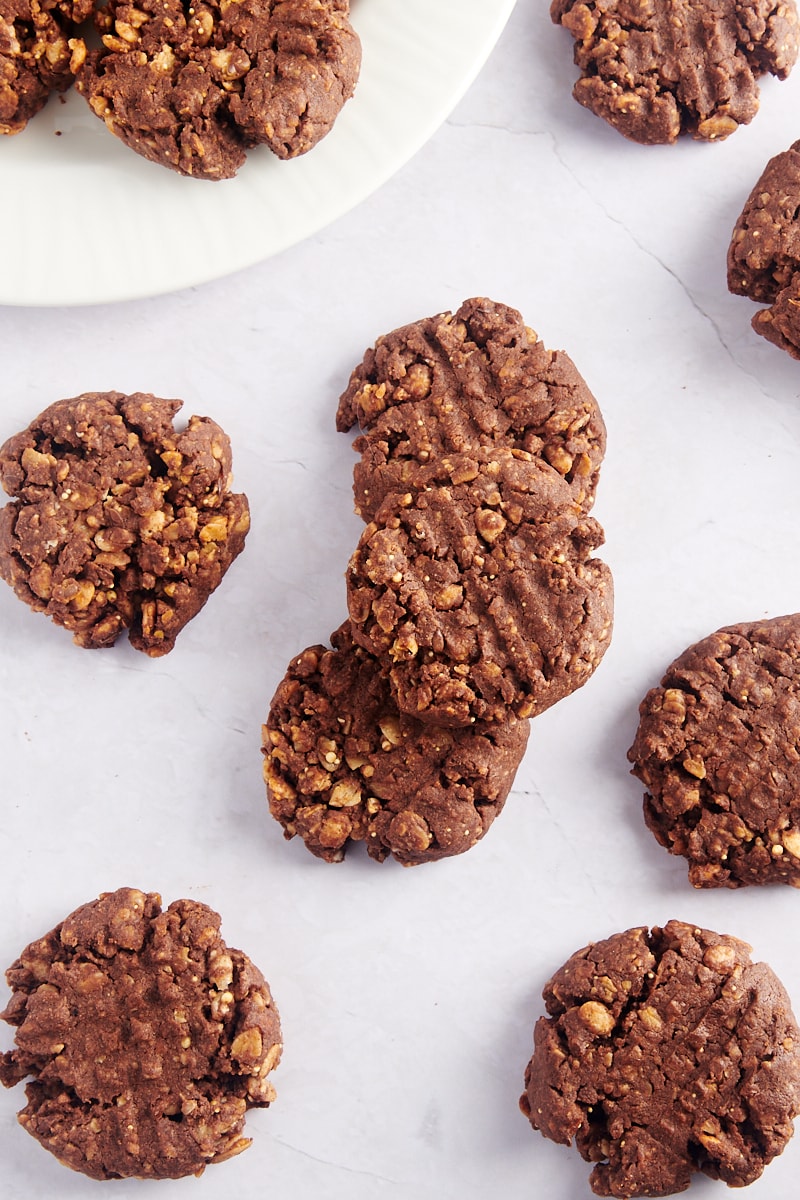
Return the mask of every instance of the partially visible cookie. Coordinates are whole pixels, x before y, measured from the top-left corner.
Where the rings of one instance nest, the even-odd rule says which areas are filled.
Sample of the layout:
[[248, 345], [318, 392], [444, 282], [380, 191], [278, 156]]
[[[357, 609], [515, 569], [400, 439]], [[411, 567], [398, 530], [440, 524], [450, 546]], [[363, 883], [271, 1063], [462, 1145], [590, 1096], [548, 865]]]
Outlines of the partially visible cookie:
[[440, 470], [441, 456], [468, 452], [474, 447], [493, 444], [524, 450], [545, 460], [569, 482], [576, 500], [586, 512], [591, 507], [607, 438], [599, 405], [569, 357], [562, 351], [548, 351], [514, 308], [483, 298], [468, 299], [455, 313], [448, 312], [404, 326], [380, 338], [353, 373], [338, 405], [337, 428], [344, 432], [357, 424], [364, 432], [353, 444], [362, 457], [354, 470], [355, 508], [366, 522], [372, 519], [387, 494], [418, 490], [447, 480]]
[[790, 1139], [800, 1107], [800, 1033], [783, 986], [768, 965], [750, 961], [750, 947], [737, 939], [673, 920], [663, 928], [635, 928], [590, 945], [573, 955], [546, 985], [543, 994], [549, 1016], [539, 1018], [534, 1031], [534, 1054], [526, 1069], [521, 1108], [533, 1127], [555, 1142], [575, 1145], [584, 1159], [595, 1164], [589, 1180], [593, 1191], [602, 1197], [664, 1196], [685, 1190], [696, 1171], [738, 1187], [753, 1182]]
[[795, 359], [800, 359], [800, 269], [792, 275], [788, 284], [782, 288], [769, 308], [761, 310], [752, 318], [752, 326], [754, 330]]
[[0, 1017], [16, 1028], [16, 1049], [0, 1056], [0, 1082], [9, 1087], [28, 1077], [26, 1106], [18, 1116], [24, 1128], [68, 1167], [99, 1180], [128, 1177], [177, 1178], [197, 1173], [246, 1149], [251, 1141], [242, 1135], [247, 1109], [268, 1106], [276, 1095], [267, 1075], [278, 1064], [282, 1048], [279, 1018], [266, 981], [245, 953], [227, 947], [219, 932], [220, 916], [201, 903], [179, 899], [162, 911], [160, 896], [124, 887], [82, 906], [42, 938], [30, 944], [6, 973], [13, 997]]
[[673, 143], [681, 133], [706, 141], [720, 141], [755, 117], [759, 102], [757, 79], [768, 72], [785, 80], [796, 61], [800, 44], [800, 24], [794, 0], [706, 0], [692, 4], [679, 0], [662, 0], [658, 3], [622, 0], [551, 0], [551, 20], [566, 27], [575, 39], [574, 60], [582, 72], [573, 90], [573, 97], [628, 138], [643, 144]]
[[127, 629], [133, 646], [153, 657], [170, 651], [180, 630], [197, 614], [242, 549], [250, 522], [246, 496], [231, 492], [231, 451], [228, 437], [213, 420], [194, 416], [181, 433], [172, 424], [182, 402], [140, 393], [88, 393], [52, 404], [26, 429], [0, 446], [0, 482], [13, 500], [0, 511], [0, 575], [28, 605], [72, 632], [77, 645], [93, 648], [111, 645]]
[[86, 53], [84, 41], [74, 36], [78, 26], [91, 14], [93, 0], [0, 0], [0, 134], [11, 135], [19, 133], [42, 107], [53, 92], [63, 92], [71, 86]]
[[753, 316], [752, 327], [759, 333], [795, 358], [800, 358], [800, 140], [786, 150], [772, 158], [754, 187], [736, 223], [728, 250], [727, 265], [728, 288], [731, 292], [770, 305]]
[[509, 711], [520, 717], [534, 716], [587, 681], [609, 644], [612, 619], [612, 582], [607, 566], [590, 555], [604, 539], [598, 523], [582, 515], [567, 482], [541, 458], [500, 447], [481, 447], [468, 455], [444, 456], [440, 467], [449, 474], [449, 484], [402, 496], [389, 495], [362, 535], [347, 572], [347, 597], [354, 639], [387, 664], [393, 695], [401, 711], [438, 725], [463, 726], [477, 720], [503, 720]]
[[646, 823], [663, 847], [689, 860], [689, 879], [695, 887], [731, 887], [778, 882], [800, 885], [800, 613], [723, 628], [687, 649], [667, 669], [659, 686], [650, 690], [640, 705], [640, 723], [629, 755], [634, 774], [645, 784], [644, 812]]
[[329, 862], [341, 861], [350, 845], [363, 840], [371, 857], [381, 862], [389, 855], [408, 866], [462, 853], [481, 839], [502, 808], [527, 744], [529, 724], [510, 715], [505, 721], [453, 729], [435, 727], [398, 712], [382, 665], [353, 641], [349, 621], [332, 634], [330, 649], [320, 645], [308, 648], [293, 660], [273, 699], [263, 732], [264, 772], [272, 815], [281, 823], [287, 839], [299, 835], [312, 853]]
[[98, 13], [103, 49], [90, 52], [78, 76], [78, 89], [111, 132], [143, 157], [195, 178], [214, 180], [232, 177], [245, 160], [247, 149], [264, 144], [281, 159], [291, 158], [310, 150], [330, 129], [344, 104], [353, 93], [360, 68], [360, 42], [348, 19], [350, 0], [283, 0], [279, 3], [256, 0], [201, 0], [189, 7], [180, 0], [110, 0]]

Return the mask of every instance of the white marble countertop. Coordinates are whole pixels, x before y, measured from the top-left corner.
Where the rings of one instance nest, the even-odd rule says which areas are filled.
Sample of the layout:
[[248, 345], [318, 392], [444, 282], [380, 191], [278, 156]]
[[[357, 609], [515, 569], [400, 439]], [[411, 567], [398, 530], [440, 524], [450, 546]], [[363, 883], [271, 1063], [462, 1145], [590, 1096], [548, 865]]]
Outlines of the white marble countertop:
[[[800, 76], [763, 82], [759, 116], [723, 144], [644, 148], [628, 143], [572, 101], [571, 38], [550, 24], [545, 1], [521, 0], [480, 77], [431, 141], [372, 197], [311, 239], [246, 271], [175, 294], [99, 308], [0, 308], [3, 369], [0, 440], [53, 401], [86, 390], [152, 391], [219, 420], [233, 439], [235, 484], [249, 495], [254, 522], [244, 555], [169, 657], [151, 662], [125, 645], [90, 654], [0, 589], [3, 791], [0, 956], [3, 965], [80, 903], [124, 884], [204, 901], [221, 912], [227, 941], [247, 951], [270, 980], [283, 1018], [286, 1051], [275, 1077], [278, 1101], [247, 1119], [252, 1149], [194, 1181], [97, 1185], [65, 1170], [16, 1126], [22, 1094], [0, 1095], [0, 1188], [5, 1199], [212, 1195], [418, 1200], [589, 1196], [587, 1164], [532, 1132], [516, 1108], [544, 982], [574, 949], [617, 930], [679, 918], [742, 937], [775, 968], [799, 1006], [798, 892], [788, 888], [695, 893], [686, 881], [685, 864], [660, 850], [641, 820], [641, 789], [625, 763], [640, 698], [685, 646], [724, 624], [787, 613], [799, 608], [800, 365], [750, 332], [753, 304], [726, 292], [725, 254], [733, 222], [767, 159], [797, 138]], [[606, 658], [588, 686], [538, 718], [508, 806], [485, 840], [465, 856], [411, 871], [353, 854], [338, 867], [317, 862], [269, 818], [261, 776], [259, 727], [290, 656], [329, 635], [345, 616], [344, 569], [361, 527], [352, 511], [350, 442], [333, 428], [336, 401], [352, 368], [379, 333], [482, 294], [518, 307], [549, 347], [567, 349], [600, 401], [609, 430], [596, 508], [616, 586], [616, 633]], [[751, 1189], [753, 1197], [795, 1200], [800, 1144], [792, 1144]], [[720, 1194], [721, 1185], [699, 1179], [692, 1194]]]

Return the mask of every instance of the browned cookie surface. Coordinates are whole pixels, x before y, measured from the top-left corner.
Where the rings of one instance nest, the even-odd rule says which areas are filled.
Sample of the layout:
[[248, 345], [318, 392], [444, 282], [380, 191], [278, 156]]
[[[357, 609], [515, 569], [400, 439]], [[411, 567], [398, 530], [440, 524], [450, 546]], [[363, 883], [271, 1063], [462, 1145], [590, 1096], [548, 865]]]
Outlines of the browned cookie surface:
[[769, 305], [753, 318], [753, 329], [796, 358], [800, 358], [800, 142], [796, 142], [787, 150], [772, 158], [754, 187], [736, 223], [728, 251], [727, 274], [729, 291]]
[[773, 304], [767, 309], [760, 310], [752, 319], [752, 326], [755, 331], [796, 359], [800, 359], [800, 269], [791, 278], [788, 284], [781, 289]]
[[546, 985], [543, 993], [548, 1015], [539, 1019], [534, 1030], [534, 1053], [526, 1070], [521, 1109], [535, 1128], [554, 1141], [569, 1145], [573, 1140], [584, 1159], [595, 1164], [590, 1179], [593, 1192], [604, 1197], [663, 1196], [685, 1190], [696, 1171], [738, 1187], [753, 1182], [792, 1136], [794, 1118], [800, 1110], [800, 1034], [784, 988], [767, 964], [750, 962], [749, 947], [737, 939], [672, 920], [662, 929], [635, 928], [590, 945], [573, 955]]
[[724, 628], [689, 648], [669, 666], [659, 686], [651, 690], [641, 703], [638, 733], [628, 754], [634, 773], [647, 787], [644, 803], [645, 820], [661, 845], [689, 860], [689, 878], [696, 887], [735, 886], [781, 882], [800, 885], [800, 614]]
[[480, 445], [495, 444], [521, 449], [543, 458], [570, 482], [574, 496], [586, 511], [591, 507], [605, 445], [605, 428], [597, 402], [566, 353], [548, 351], [515, 309], [480, 297], [466, 301], [455, 313], [444, 313], [398, 329], [380, 338], [353, 373], [339, 404], [336, 427], [344, 431], [357, 424], [365, 433], [354, 443], [362, 458], [353, 471], [356, 509], [365, 520], [371, 520], [386, 495], [441, 483], [441, 455], [465, 452]]
[[574, 60], [582, 73], [572, 92], [577, 100], [629, 138], [640, 143], [670, 143], [683, 133], [708, 141], [721, 140], [754, 117], [758, 109], [758, 78], [768, 72], [782, 79], [788, 75], [797, 57], [800, 37], [797, 9], [793, 0], [657, 0], [551, 0], [552, 21], [565, 27], [575, 39]]
[[26, 1106], [19, 1115], [21, 1125], [66, 1165], [98, 1180], [124, 1177], [175, 1178], [199, 1172], [246, 1149], [250, 1141], [242, 1135], [247, 1108], [268, 1105], [275, 1095], [267, 1076], [279, 1060], [282, 1048], [279, 1019], [265, 978], [244, 953], [227, 947], [219, 933], [219, 916], [202, 903], [179, 899], [162, 912], [160, 896], [123, 887], [77, 909], [51, 932], [29, 945], [6, 973], [13, 997], [1, 1017], [16, 1028], [16, 1049], [0, 1056], [0, 1080], [8, 1087], [29, 1076]]
[[350, 0], [202, 0], [188, 7], [180, 0], [136, 0], [136, 4], [113, 1], [100, 12], [104, 48], [90, 54], [78, 78], [78, 88], [110, 130], [137, 153], [186, 175], [213, 180], [234, 176], [249, 148], [262, 143], [283, 159], [309, 151], [330, 129], [343, 105], [354, 89], [360, 66], [360, 43], [348, 19]]
[[0, 574], [22, 600], [72, 632], [76, 643], [87, 648], [111, 645], [126, 628], [133, 646], [155, 657], [170, 651], [180, 630], [201, 608], [243, 546], [250, 519], [246, 496], [231, 492], [231, 455], [228, 437], [210, 418], [193, 417], [181, 433], [172, 424], [182, 401], [160, 399], [148, 394], [89, 393], [53, 404], [26, 429], [0, 446], [0, 482], [14, 500], [0, 511]]
[[85, 44], [74, 36], [77, 26], [88, 17], [92, 9], [93, 0], [0, 0], [0, 134], [17, 134], [44, 105], [52, 92], [62, 92], [70, 87], [85, 55]]
[[274, 697], [264, 732], [265, 774], [271, 811], [289, 837], [300, 836], [312, 853], [329, 862], [340, 861], [351, 843], [364, 840], [370, 856], [381, 862], [389, 855], [408, 866], [465, 852], [481, 838], [503, 806], [528, 740], [528, 723], [512, 717], [489, 725], [475, 723], [466, 729], [447, 729], [426, 724], [399, 712], [380, 664], [353, 640], [348, 622], [332, 635], [332, 648], [311, 646], [293, 660]]
[[355, 640], [387, 664], [393, 693], [400, 709], [423, 720], [454, 726], [504, 718], [509, 710], [522, 717], [533, 716], [583, 684], [593, 672], [609, 643], [612, 618], [611, 573], [591, 552], [604, 538], [596, 521], [582, 516], [567, 483], [551, 466], [523, 452], [497, 447], [443, 458], [451, 483], [414, 494], [387, 497], [372, 523], [366, 527], [350, 563], [347, 578], [348, 605]]

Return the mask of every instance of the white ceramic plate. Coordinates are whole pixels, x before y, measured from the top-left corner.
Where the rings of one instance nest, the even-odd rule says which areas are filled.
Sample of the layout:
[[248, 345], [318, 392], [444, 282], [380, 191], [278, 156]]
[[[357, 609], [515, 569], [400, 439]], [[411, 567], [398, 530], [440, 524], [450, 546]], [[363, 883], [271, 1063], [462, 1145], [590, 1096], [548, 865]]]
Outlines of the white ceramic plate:
[[363, 68], [355, 96], [345, 107], [332, 133], [305, 158], [280, 163], [264, 147], [252, 153], [236, 179], [212, 183], [185, 178], [141, 159], [112, 137], [77, 94], [52, 99], [22, 134], [0, 140], [0, 224], [4, 231], [4, 266], [0, 279], [0, 303], [15, 305], [70, 305], [107, 302], [159, 294], [216, 278], [259, 261], [307, 237], [359, 203], [410, 158], [438, 128], [477, 74], [509, 17], [515, 0], [352, 0], [352, 19], [363, 43]]

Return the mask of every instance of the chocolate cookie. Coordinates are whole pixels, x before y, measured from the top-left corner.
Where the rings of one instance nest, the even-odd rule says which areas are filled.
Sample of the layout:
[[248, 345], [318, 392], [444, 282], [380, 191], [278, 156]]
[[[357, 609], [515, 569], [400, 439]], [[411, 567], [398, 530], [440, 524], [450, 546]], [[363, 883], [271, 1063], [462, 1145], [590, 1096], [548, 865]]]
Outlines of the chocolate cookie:
[[658, 3], [622, 0], [551, 0], [551, 20], [566, 27], [575, 39], [574, 60], [582, 73], [573, 90], [574, 98], [630, 139], [645, 144], [673, 142], [684, 132], [700, 140], [719, 141], [753, 119], [759, 107], [757, 78], [768, 72], [785, 80], [796, 60], [800, 46], [800, 24], [794, 0], [707, 0], [692, 4], [679, 0], [662, 0]]
[[523, 450], [543, 458], [570, 483], [574, 497], [586, 512], [592, 505], [606, 440], [604, 423], [597, 402], [567, 354], [548, 351], [515, 309], [480, 297], [466, 301], [455, 314], [448, 312], [407, 325], [379, 339], [353, 373], [337, 409], [337, 429], [345, 432], [357, 424], [365, 432], [353, 445], [362, 457], [354, 472], [355, 509], [369, 522], [388, 493], [413, 491], [446, 481], [440, 470], [441, 456], [471, 451], [472, 447], [495, 444]]
[[288, 839], [298, 834], [312, 853], [329, 862], [341, 861], [350, 843], [365, 840], [369, 856], [381, 862], [389, 855], [408, 866], [462, 853], [481, 839], [504, 804], [527, 743], [529, 724], [512, 716], [492, 724], [476, 723], [465, 729], [438, 728], [398, 712], [381, 664], [353, 641], [349, 621], [332, 634], [332, 648], [311, 646], [293, 660], [275, 695], [263, 733], [264, 772], [272, 815], [280, 822]]
[[173, 419], [183, 402], [140, 393], [86, 393], [51, 405], [26, 429], [0, 446], [0, 482], [14, 500], [0, 511], [0, 575], [32, 609], [43, 612], [73, 633], [76, 644], [86, 647], [110, 646], [126, 628], [133, 646], [154, 657], [170, 651], [179, 632], [200, 609], [243, 547], [250, 520], [246, 496], [230, 492], [231, 458], [229, 439], [214, 421], [193, 416], [182, 433], [173, 429]]
[[766, 964], [750, 962], [750, 947], [736, 939], [672, 920], [662, 929], [635, 928], [590, 945], [573, 955], [545, 986], [543, 995], [549, 1016], [539, 1018], [534, 1031], [534, 1054], [527, 1067], [520, 1107], [535, 1129], [556, 1142], [568, 1145], [574, 1140], [583, 1158], [595, 1164], [590, 1177], [591, 1189], [599, 1196], [665, 1196], [687, 1188], [695, 1171], [737, 1187], [751, 1183], [787, 1144], [800, 1108], [800, 1033], [783, 986]]
[[203, 0], [190, 6], [179, 0], [136, 0], [135, 4], [112, 0], [98, 15], [104, 48], [89, 54], [76, 84], [94, 112], [119, 139], [142, 156], [186, 175], [212, 180], [232, 177], [245, 160], [247, 150], [262, 143], [283, 160], [309, 151], [331, 128], [341, 108], [353, 92], [360, 67], [360, 42], [348, 19], [350, 0]]
[[598, 523], [582, 516], [566, 481], [545, 462], [522, 451], [487, 447], [440, 461], [451, 482], [414, 495], [388, 496], [363, 534], [349, 565], [347, 580], [348, 606], [355, 640], [388, 665], [391, 687], [400, 711], [437, 724], [460, 727], [476, 720], [504, 720], [509, 710], [519, 717], [534, 716], [587, 681], [607, 648], [611, 631], [612, 585], [607, 566], [589, 555], [604, 539]]
[[728, 252], [727, 267], [728, 288], [731, 292], [771, 306], [758, 312], [751, 322], [755, 330], [795, 358], [800, 358], [800, 140], [786, 151], [772, 158], [753, 189], [735, 226]]
[[644, 814], [647, 825], [665, 848], [689, 859], [689, 879], [696, 888], [784, 882], [800, 887], [800, 760], [797, 731], [800, 727], [800, 614], [723, 628], [689, 648], [667, 670], [659, 687], [652, 689], [641, 703], [639, 728], [628, 756], [636, 776], [645, 784]]
[[84, 41], [74, 36], [78, 25], [90, 15], [93, 5], [92, 0], [0, 0], [0, 134], [10, 135], [19, 133], [27, 123], [45, 104], [51, 93], [65, 91], [70, 87], [86, 53]]
[[251, 1143], [242, 1133], [248, 1108], [268, 1106], [276, 1094], [266, 1075], [278, 1064], [282, 1049], [279, 1019], [265, 978], [244, 953], [227, 947], [219, 934], [219, 915], [201, 903], [178, 899], [163, 912], [159, 895], [123, 887], [77, 909], [51, 932], [28, 946], [6, 974], [13, 997], [1, 1017], [16, 1028], [16, 1049], [0, 1056], [0, 1080], [8, 1088], [28, 1076], [26, 1106], [18, 1116], [23, 1127], [66, 1165], [97, 1180], [126, 1177], [179, 1178], [236, 1155]]

